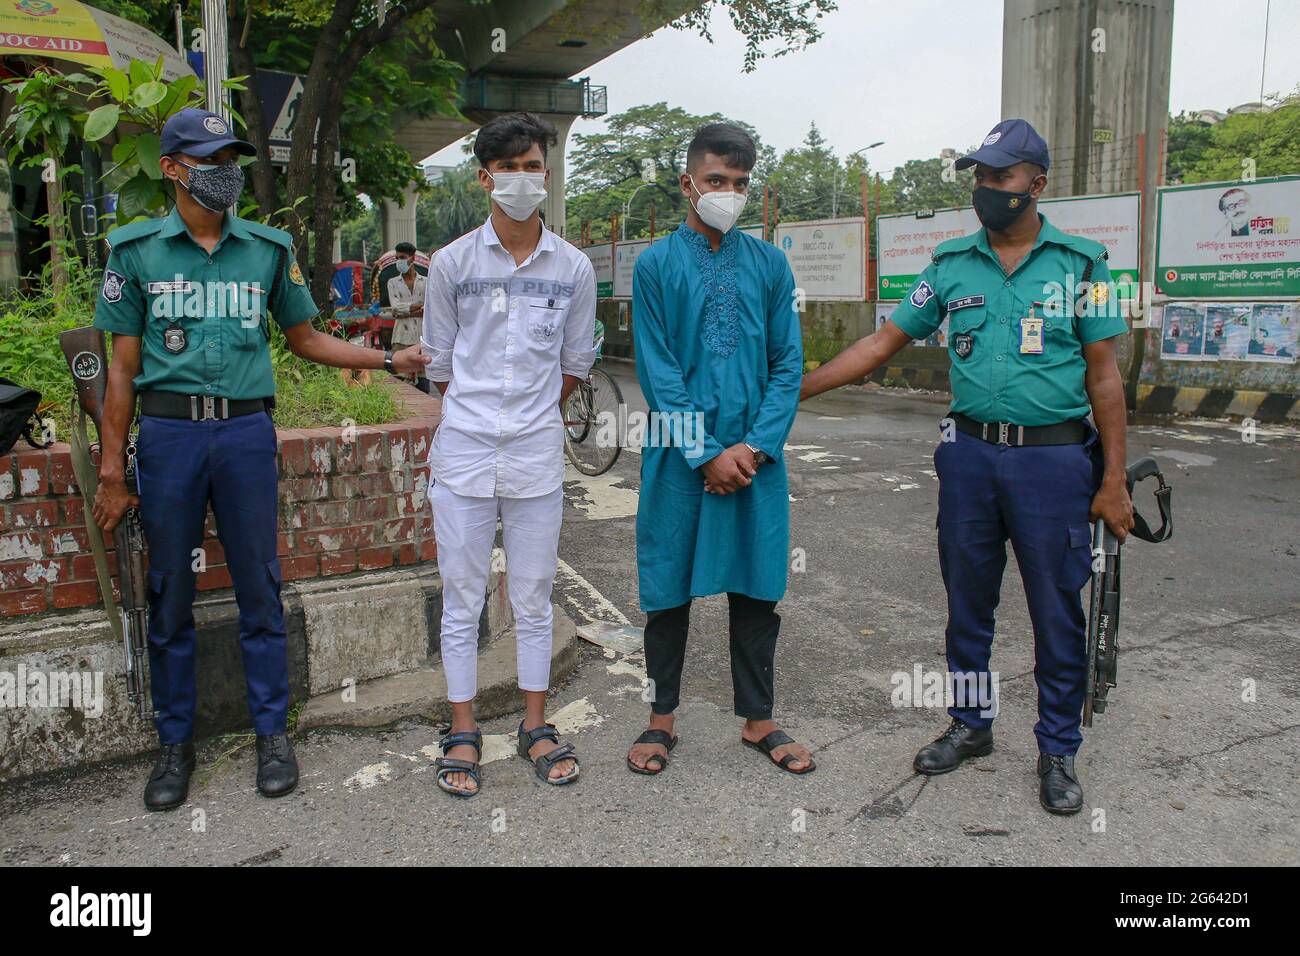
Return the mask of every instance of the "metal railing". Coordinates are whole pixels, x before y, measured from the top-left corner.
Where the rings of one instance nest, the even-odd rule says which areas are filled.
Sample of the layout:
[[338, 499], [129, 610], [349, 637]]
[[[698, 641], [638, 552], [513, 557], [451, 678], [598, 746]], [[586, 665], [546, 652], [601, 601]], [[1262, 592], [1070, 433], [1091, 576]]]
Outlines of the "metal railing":
[[525, 110], [535, 112], [578, 115], [588, 117], [604, 115], [607, 111], [607, 87], [593, 86], [587, 77], [576, 80], [551, 80], [484, 74], [477, 74], [464, 78], [462, 92], [463, 110], [486, 110], [505, 112]]

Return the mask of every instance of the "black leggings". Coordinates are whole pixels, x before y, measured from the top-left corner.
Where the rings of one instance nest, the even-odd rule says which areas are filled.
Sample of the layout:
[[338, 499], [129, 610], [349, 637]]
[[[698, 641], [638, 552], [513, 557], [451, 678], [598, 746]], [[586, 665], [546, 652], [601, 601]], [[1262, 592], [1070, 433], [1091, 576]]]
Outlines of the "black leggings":
[[[737, 593], [728, 592], [729, 608], [729, 640], [735, 714], [750, 720], [771, 719], [774, 700], [774, 655], [781, 619], [775, 612], [776, 602], [759, 600]], [[689, 626], [690, 601], [682, 605], [649, 613], [644, 631], [647, 674], [651, 681], [653, 713], [664, 715], [672, 713], [679, 704], [680, 686]]]

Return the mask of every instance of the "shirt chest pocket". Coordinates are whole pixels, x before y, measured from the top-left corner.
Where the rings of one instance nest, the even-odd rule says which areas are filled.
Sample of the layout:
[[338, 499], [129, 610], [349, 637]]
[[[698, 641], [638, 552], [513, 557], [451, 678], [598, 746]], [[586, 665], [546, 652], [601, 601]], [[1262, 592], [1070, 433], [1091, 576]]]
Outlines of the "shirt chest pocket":
[[567, 313], [567, 303], [562, 303], [557, 300], [550, 300], [530, 303], [524, 311], [524, 338], [530, 348], [547, 352], [558, 351], [563, 337], [564, 323]]
[[201, 344], [203, 333], [202, 283], [172, 277], [166, 279], [148, 280], [143, 285], [147, 310], [147, 322], [161, 339], [164, 349], [171, 354], [180, 354]]
[[988, 313], [983, 296], [970, 296], [949, 301], [946, 307], [948, 323], [947, 345], [957, 360], [964, 362], [980, 351], [990, 348], [989, 342], [984, 341], [988, 336], [987, 325]]
[[231, 283], [226, 292], [226, 309], [221, 319], [227, 340], [233, 348], [243, 351], [253, 351], [261, 348], [269, 340], [270, 334], [267, 306], [268, 295], [263, 284], [255, 283]]
[[1036, 364], [1055, 364], [1068, 358], [1080, 348], [1075, 334], [1072, 316], [1056, 307], [1048, 307], [1041, 303], [1035, 303], [1014, 319], [1012, 346], [1023, 361]]

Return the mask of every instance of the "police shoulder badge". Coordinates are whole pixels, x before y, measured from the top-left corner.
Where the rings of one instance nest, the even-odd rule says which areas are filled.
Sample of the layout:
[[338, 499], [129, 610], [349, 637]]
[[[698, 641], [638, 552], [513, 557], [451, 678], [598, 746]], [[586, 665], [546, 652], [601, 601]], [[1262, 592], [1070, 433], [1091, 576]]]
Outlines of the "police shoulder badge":
[[117, 302], [121, 299], [123, 287], [126, 281], [124, 276], [112, 270], [105, 270], [102, 291], [103, 298], [109, 302]]
[[292, 282], [299, 285], [305, 285], [305, 280], [296, 258], [291, 264], [289, 271], [289, 277]]
[[1109, 290], [1107, 284], [1102, 282], [1098, 282], [1093, 284], [1091, 288], [1091, 297], [1094, 304], [1098, 306], [1104, 305], [1108, 301], [1109, 295]]
[[914, 307], [921, 308], [935, 295], [934, 291], [930, 284], [925, 280], [921, 280], [914, 289], [910, 295], [909, 300]]
[[961, 333], [953, 336], [953, 349], [955, 353], [959, 358], [964, 359], [970, 355], [973, 349], [973, 336], [968, 333]]

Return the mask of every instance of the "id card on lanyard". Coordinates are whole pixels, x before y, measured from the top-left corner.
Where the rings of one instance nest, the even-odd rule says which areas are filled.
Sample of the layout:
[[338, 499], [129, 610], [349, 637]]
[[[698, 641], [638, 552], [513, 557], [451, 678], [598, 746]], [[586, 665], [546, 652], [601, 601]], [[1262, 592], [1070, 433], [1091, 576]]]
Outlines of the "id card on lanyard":
[[1020, 346], [1019, 350], [1021, 354], [1043, 354], [1043, 331], [1044, 319], [1033, 315], [1033, 307], [1040, 303], [1031, 303], [1028, 314], [1020, 319]]

